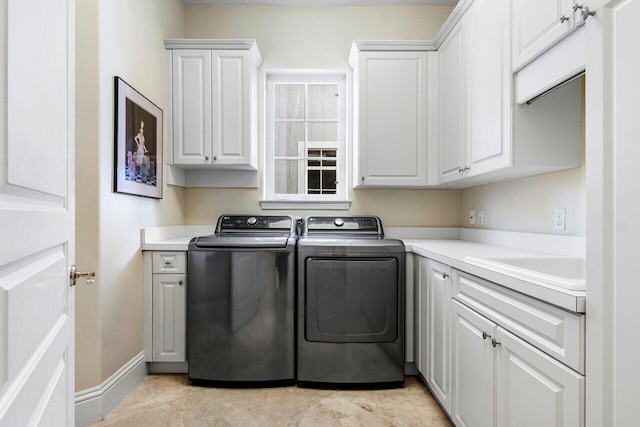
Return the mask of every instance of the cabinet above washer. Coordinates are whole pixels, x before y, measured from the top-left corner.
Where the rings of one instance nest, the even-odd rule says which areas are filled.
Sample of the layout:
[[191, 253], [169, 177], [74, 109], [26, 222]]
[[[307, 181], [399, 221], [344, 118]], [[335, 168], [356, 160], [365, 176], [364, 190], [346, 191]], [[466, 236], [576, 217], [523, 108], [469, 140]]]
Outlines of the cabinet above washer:
[[[170, 101], [169, 121], [170, 147], [168, 151], [168, 163], [184, 172], [186, 186], [206, 186], [207, 176], [217, 176], [209, 172], [234, 171], [244, 173], [251, 170], [257, 179], [258, 157], [257, 69], [263, 63], [255, 40], [225, 40], [180, 39], [164, 41], [168, 57], [168, 73]], [[205, 185], [189, 185], [189, 181], [197, 181]]]

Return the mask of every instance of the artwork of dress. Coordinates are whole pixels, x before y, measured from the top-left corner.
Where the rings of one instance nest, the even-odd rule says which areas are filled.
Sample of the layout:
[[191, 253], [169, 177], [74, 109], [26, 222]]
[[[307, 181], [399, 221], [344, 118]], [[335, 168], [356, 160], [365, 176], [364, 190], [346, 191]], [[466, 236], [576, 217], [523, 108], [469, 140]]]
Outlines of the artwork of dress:
[[115, 170], [114, 188], [116, 192], [156, 198], [162, 198], [162, 110], [120, 78], [115, 76], [116, 99], [115, 104]]

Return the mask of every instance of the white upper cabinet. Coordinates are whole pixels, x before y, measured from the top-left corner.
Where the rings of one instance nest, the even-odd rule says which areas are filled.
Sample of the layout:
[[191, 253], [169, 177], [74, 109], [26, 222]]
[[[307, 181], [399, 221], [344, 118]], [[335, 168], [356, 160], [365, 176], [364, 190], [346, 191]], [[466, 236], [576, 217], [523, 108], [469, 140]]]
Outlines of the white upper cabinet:
[[419, 187], [428, 185], [427, 166], [427, 113], [429, 91], [428, 86], [428, 64], [430, 60], [426, 45], [421, 46], [418, 42], [410, 45], [388, 42], [386, 51], [375, 51], [381, 48], [379, 42], [361, 42], [355, 41], [349, 60], [354, 72], [354, 187]]
[[172, 154], [172, 164], [185, 167], [205, 166], [215, 168], [257, 169], [257, 69], [261, 63], [261, 58], [254, 40], [166, 40], [165, 44], [170, 56]]
[[550, 96], [541, 98], [530, 105], [517, 105], [514, 101], [514, 78], [511, 65], [511, 0], [474, 0], [460, 3], [453, 14], [456, 24], [445, 24], [444, 35], [438, 48], [439, 70], [439, 117], [436, 135], [438, 156], [438, 183], [458, 187], [465, 187], [555, 171], [579, 166], [581, 161], [582, 133], [582, 88], [579, 81], [567, 85]]
[[549, 47], [573, 30], [575, 21], [573, 7], [573, 0], [512, 0], [512, 54], [513, 62], [512, 67], [514, 72], [539, 55]]

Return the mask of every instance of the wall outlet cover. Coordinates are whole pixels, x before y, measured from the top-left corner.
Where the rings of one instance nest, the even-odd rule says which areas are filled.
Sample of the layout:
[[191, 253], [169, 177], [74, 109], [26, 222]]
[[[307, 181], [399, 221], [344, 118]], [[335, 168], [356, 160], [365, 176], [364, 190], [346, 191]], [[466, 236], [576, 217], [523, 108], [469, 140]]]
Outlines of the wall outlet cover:
[[559, 208], [554, 210], [554, 229], [557, 230], [565, 230], [566, 228], [566, 210], [563, 208]]

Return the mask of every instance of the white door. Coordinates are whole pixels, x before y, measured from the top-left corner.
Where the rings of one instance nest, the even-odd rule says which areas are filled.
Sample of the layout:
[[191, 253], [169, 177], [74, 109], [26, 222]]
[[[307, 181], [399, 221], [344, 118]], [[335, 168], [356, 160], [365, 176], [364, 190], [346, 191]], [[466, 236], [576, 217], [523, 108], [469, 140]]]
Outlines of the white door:
[[440, 104], [439, 179], [441, 183], [453, 181], [462, 178], [465, 160], [465, 106], [464, 102], [465, 86], [464, 87], [465, 77], [463, 65], [464, 58], [462, 24], [452, 31], [439, 49], [440, 61]]
[[200, 165], [211, 164], [212, 160], [211, 153], [211, 95], [211, 50], [172, 50], [172, 103], [173, 125], [173, 163], [180, 165]]
[[359, 184], [367, 186], [425, 186], [427, 182], [427, 52], [366, 52], [359, 52], [358, 77], [359, 83], [358, 92], [359, 114], [358, 125], [360, 179]]
[[512, 33], [512, 52], [513, 62], [512, 67], [514, 71], [534, 59], [548, 47], [556, 42], [573, 28], [574, 23], [573, 0], [539, 0], [535, 1], [525, 0], [512, 0], [512, 20], [513, 24]]
[[249, 50], [212, 51], [212, 118], [212, 151], [213, 155], [212, 164], [217, 165], [251, 165], [252, 123], [252, 64]]
[[496, 333], [496, 353], [497, 357], [496, 380], [497, 394], [496, 409], [497, 427], [517, 426], [522, 427], [577, 427], [584, 426], [584, 377], [498, 326]]
[[588, 314], [586, 320], [588, 362], [586, 366], [587, 395], [587, 425], [636, 425], [638, 421], [638, 386], [640, 379], [637, 356], [640, 352], [638, 310], [636, 302], [639, 298], [637, 249], [640, 238], [640, 227], [636, 218], [640, 203], [637, 190], [640, 124], [638, 112], [640, 63], [638, 52], [640, 0], [609, 1], [605, 0], [588, 0], [587, 4], [596, 14], [586, 20], [586, 136], [587, 258], [589, 267], [587, 271]]
[[452, 370], [452, 402], [451, 417], [457, 427], [490, 427], [494, 425], [494, 354], [491, 341], [496, 325], [488, 319], [455, 300], [452, 304], [452, 351], [453, 355]]
[[451, 267], [429, 260], [427, 274], [428, 278], [427, 293], [427, 304], [426, 311], [428, 318], [427, 325], [428, 354], [426, 354], [427, 372], [427, 380], [435, 396], [446, 410], [450, 410], [451, 358], [450, 332], [451, 324]]
[[497, 170], [511, 165], [511, 81], [512, 77], [510, 65], [510, 0], [475, 0], [463, 20], [466, 65], [465, 69], [466, 83], [467, 126], [466, 135], [468, 141], [465, 166], [468, 170], [468, 176], [473, 176]]
[[154, 274], [152, 286], [153, 290], [152, 304], [153, 320], [153, 362], [186, 362], [186, 274]]
[[0, 164], [0, 233], [2, 244], [0, 252], [0, 427], [43, 425], [70, 426], [74, 425], [74, 291], [69, 284], [69, 269], [74, 257], [74, 68], [74, 40], [75, 2], [71, 0], [10, 0], [0, 2]]

